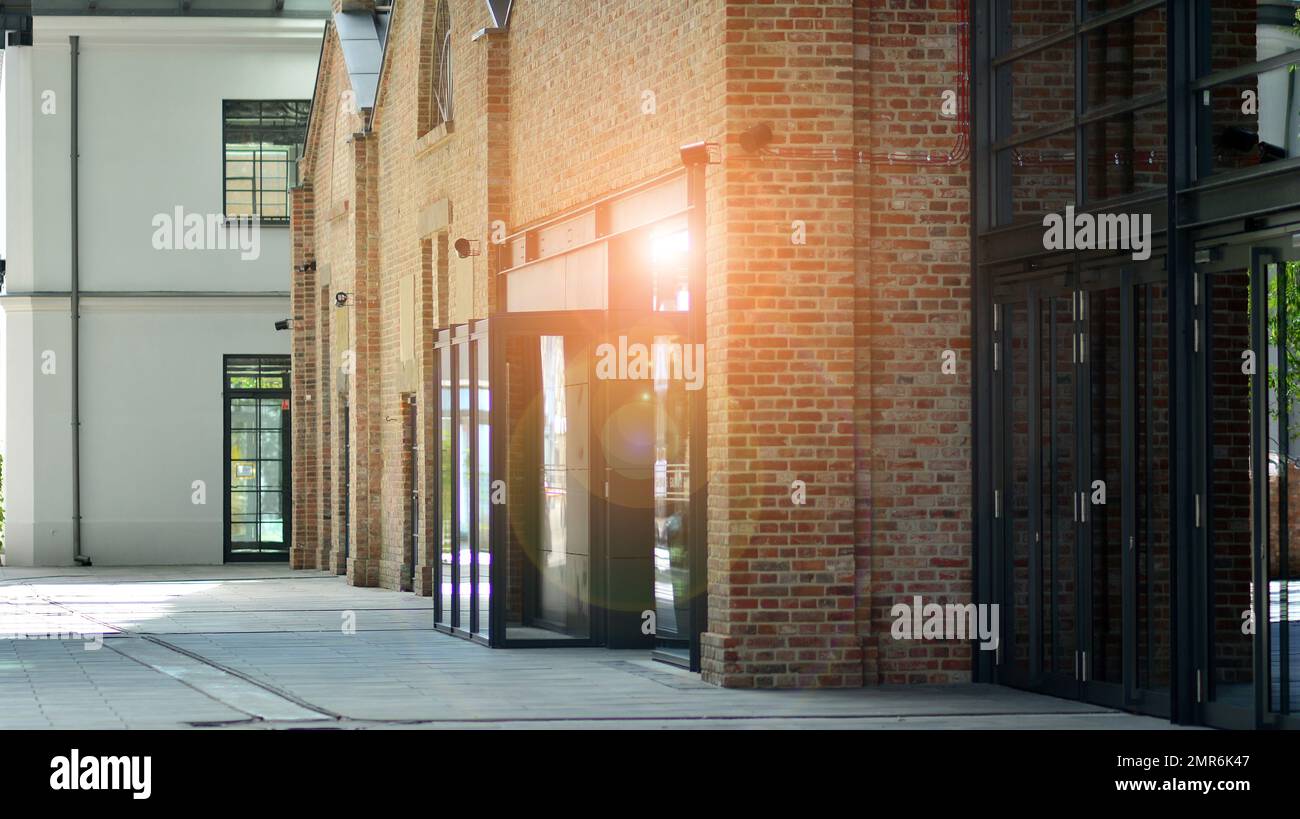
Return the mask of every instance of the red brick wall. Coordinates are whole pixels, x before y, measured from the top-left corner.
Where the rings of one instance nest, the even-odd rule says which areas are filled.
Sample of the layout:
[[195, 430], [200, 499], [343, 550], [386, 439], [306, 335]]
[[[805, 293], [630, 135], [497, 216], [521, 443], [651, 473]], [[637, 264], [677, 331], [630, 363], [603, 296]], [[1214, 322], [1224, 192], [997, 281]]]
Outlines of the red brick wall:
[[[855, 192], [859, 206], [856, 266], [857, 454], [859, 627], [866, 649], [868, 682], [941, 682], [969, 679], [970, 659], [966, 643], [895, 642], [890, 635], [890, 607], [919, 594], [935, 602], [968, 603], [972, 586], [971, 469], [970, 438], [969, 165], [902, 166], [879, 161], [858, 170]], [[866, 55], [855, 62], [859, 142], [875, 153], [901, 149], [944, 151], [956, 143], [960, 123], [940, 116], [942, 91], [957, 87], [957, 2], [904, 3], [877, 1], [858, 5], [855, 40]], [[941, 356], [949, 349], [957, 355], [957, 375], [940, 373]]]
[[[518, 4], [508, 33], [470, 39], [488, 21], [480, 0], [451, 0], [455, 118], [450, 128], [427, 129], [430, 0], [396, 6], [380, 94], [368, 137], [361, 118], [337, 109], [348, 82], [333, 34], [327, 40], [304, 176], [311, 188], [318, 271], [294, 287], [354, 293], [348, 309], [317, 304], [316, 355], [349, 347], [357, 356], [347, 393], [351, 408], [351, 582], [398, 587], [409, 568], [401, 395], [417, 392], [423, 548], [415, 588], [427, 594], [433, 550], [434, 426], [431, 418], [433, 330], [450, 308], [481, 318], [494, 310], [495, 255], [486, 240], [495, 219], [513, 230], [680, 165], [679, 145], [705, 138], [722, 144], [724, 161], [707, 169], [709, 564], [709, 620], [704, 649], [704, 677], [731, 686], [848, 686], [887, 681], [949, 681], [968, 677], [969, 649], [953, 643], [896, 644], [889, 636], [889, 606], [916, 592], [948, 603], [968, 600], [971, 580], [967, 166], [869, 162], [868, 155], [903, 150], [947, 151], [956, 144], [961, 124], [939, 112], [943, 90], [959, 88], [957, 1], [829, 0], [776, 3], [700, 0], [676, 3]], [[339, 484], [339, 401], [331, 394], [315, 423], [319, 468], [308, 469], [295, 498], [316, 492], [327, 509], [330, 483]], [[461, 236], [479, 241], [485, 252], [450, 267], [470, 271], [470, 293], [438, 284], [438, 247]], [[406, 276], [417, 276], [415, 383], [400, 362], [399, 287]], [[741, 148], [738, 135], [759, 122], [771, 125], [778, 147], [839, 150], [835, 157], [754, 155]], [[958, 374], [940, 373], [941, 355], [950, 349], [958, 355]], [[791, 482], [807, 483], [808, 504], [792, 504]], [[807, 244], [791, 242], [795, 221], [803, 222]], [[338, 361], [318, 362], [321, 373], [337, 374]], [[333, 524], [334, 560], [341, 540], [336, 512]], [[655, 113], [642, 112], [651, 92]]]

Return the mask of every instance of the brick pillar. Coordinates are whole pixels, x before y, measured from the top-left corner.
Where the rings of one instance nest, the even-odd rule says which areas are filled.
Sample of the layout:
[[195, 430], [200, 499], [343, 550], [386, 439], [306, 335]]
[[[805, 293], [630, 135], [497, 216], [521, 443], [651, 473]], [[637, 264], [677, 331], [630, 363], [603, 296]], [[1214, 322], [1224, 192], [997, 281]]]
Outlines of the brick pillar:
[[355, 180], [355, 209], [353, 215], [355, 277], [349, 310], [351, 314], [354, 369], [348, 391], [350, 411], [350, 548], [347, 563], [347, 576], [350, 584], [360, 586], [379, 586], [383, 536], [381, 510], [383, 408], [380, 404], [382, 374], [380, 273], [378, 233], [378, 139], [357, 132], [352, 139]]
[[420, 385], [417, 415], [418, 478], [421, 496], [421, 510], [419, 552], [412, 580], [412, 590], [418, 595], [430, 597], [433, 593], [435, 561], [439, 559], [439, 534], [436, 516], [440, 484], [435, 470], [439, 439], [437, 413], [433, 412], [437, 395], [435, 344], [440, 312], [438, 299], [436, 270], [437, 254], [446, 254], [446, 231], [439, 235], [423, 239], [420, 244], [419, 279], [417, 283], [417, 305], [418, 325], [416, 354]]
[[[709, 624], [703, 639], [702, 675], [710, 682], [737, 687], [860, 686], [862, 681], [861, 649], [855, 632], [854, 543], [855, 438], [854, 433], [854, 170], [851, 162], [779, 160], [748, 155], [739, 145], [738, 133], [760, 121], [773, 122], [777, 143], [844, 148], [853, 145], [852, 0], [791, 4], [778, 13], [769, 5], [728, 0], [725, 29], [726, 165], [709, 180], [724, 187], [725, 212], [710, 221], [710, 236], [721, 230], [727, 244], [709, 264], [708, 300]], [[792, 482], [805, 481], [808, 502], [797, 506], [792, 497]], [[794, 223], [802, 221], [807, 243], [796, 244]], [[799, 19], [799, 27], [777, 26], [775, 16]]]
[[318, 317], [316, 310], [316, 278], [314, 268], [315, 253], [314, 200], [310, 186], [302, 186], [291, 190], [292, 239], [291, 312], [292, 482], [292, 516], [290, 556], [291, 568], [318, 568], [318, 527], [322, 512], [319, 502], [317, 437], [319, 385], [317, 378], [319, 372]]
[[329, 285], [320, 283], [323, 279], [320, 268], [323, 263], [318, 261], [314, 298], [310, 306], [317, 323], [317, 376], [318, 391], [314, 399], [317, 424], [314, 435], [317, 458], [315, 486], [319, 494], [317, 504], [320, 516], [315, 546], [317, 569], [339, 572], [332, 559], [336, 535], [335, 529], [336, 499], [333, 487], [337, 449], [332, 431], [337, 428], [333, 416], [336, 405], [334, 393], [336, 360], [332, 344], [333, 302]]
[[[928, 603], [968, 603], [972, 589], [971, 440], [971, 379], [969, 229], [969, 161], [959, 159], [948, 165], [871, 159], [858, 167], [858, 202], [858, 515], [859, 633], [864, 643], [864, 672], [868, 683], [937, 683], [969, 680], [971, 663], [969, 644], [953, 641], [897, 641], [891, 636], [892, 606], [920, 593]], [[960, 91], [957, 0], [932, 0], [923, 9], [875, 3], [857, 11], [855, 76], [859, 144], [869, 158], [898, 151], [942, 154], [958, 146], [962, 128], [958, 118], [941, 116], [944, 90]], [[946, 351], [956, 354], [956, 374], [943, 374], [939, 365]]]

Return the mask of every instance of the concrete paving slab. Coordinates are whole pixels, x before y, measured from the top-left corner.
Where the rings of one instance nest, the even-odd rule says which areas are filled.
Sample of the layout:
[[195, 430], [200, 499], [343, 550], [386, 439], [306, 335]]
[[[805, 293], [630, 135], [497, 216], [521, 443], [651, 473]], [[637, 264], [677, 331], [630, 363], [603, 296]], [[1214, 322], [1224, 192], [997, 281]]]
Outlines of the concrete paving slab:
[[[866, 729], [1168, 729], [1169, 723], [1080, 703], [986, 685], [884, 687], [825, 691], [744, 691], [717, 688], [680, 669], [653, 661], [646, 652], [575, 648], [492, 650], [433, 631], [431, 600], [398, 591], [349, 587], [342, 578], [321, 572], [294, 572], [276, 566], [129, 567], [0, 570], [0, 728], [185, 728], [443, 728]], [[26, 639], [49, 632], [50, 639]]]

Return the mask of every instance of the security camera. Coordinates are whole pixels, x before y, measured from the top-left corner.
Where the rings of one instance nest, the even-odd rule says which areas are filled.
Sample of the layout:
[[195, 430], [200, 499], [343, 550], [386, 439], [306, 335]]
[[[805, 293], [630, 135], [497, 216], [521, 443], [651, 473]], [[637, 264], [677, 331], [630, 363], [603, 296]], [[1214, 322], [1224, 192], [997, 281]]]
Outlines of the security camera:
[[458, 239], [454, 242], [453, 247], [459, 257], [463, 259], [468, 257], [481, 255], [480, 254], [477, 240], [471, 240], [463, 237]]
[[276, 331], [282, 331], [289, 330], [291, 326], [291, 319], [284, 319], [275, 322], [274, 325]]
[[348, 302], [348, 295], [345, 291], [340, 291], [335, 294], [335, 302], [337, 307], [345, 307]]

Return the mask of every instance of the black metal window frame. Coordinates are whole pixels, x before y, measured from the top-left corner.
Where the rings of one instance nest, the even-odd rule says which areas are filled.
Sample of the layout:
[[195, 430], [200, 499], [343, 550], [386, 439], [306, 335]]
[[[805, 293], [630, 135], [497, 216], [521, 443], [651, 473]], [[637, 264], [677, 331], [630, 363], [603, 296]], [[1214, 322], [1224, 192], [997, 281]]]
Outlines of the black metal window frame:
[[[481, 345], [488, 345], [489, 353], [496, 340], [490, 328], [490, 320], [481, 319], [439, 330], [434, 346], [434, 395], [429, 410], [433, 418], [434, 439], [433, 453], [423, 456], [434, 471], [437, 497], [433, 506], [433, 528], [438, 542], [430, 545], [436, 629], [484, 645], [498, 646], [496, 608], [501, 579], [497, 577], [495, 531], [490, 525], [488, 543], [483, 543], [481, 466], [488, 464], [488, 484], [497, 473], [492, 455], [498, 445], [495, 435], [489, 434], [489, 451], [482, 452], [478, 426], [481, 420], [480, 395], [485, 380], [490, 394], [492, 384], [489, 373], [481, 372], [478, 352]], [[480, 554], [489, 553], [488, 601], [479, 600], [484, 586], [480, 574]], [[464, 451], [459, 433], [467, 415], [469, 426], [469, 452]], [[462, 610], [462, 578], [470, 581], [469, 610]], [[460, 531], [468, 531], [468, 567], [461, 564], [465, 554], [460, 547]], [[444, 452], [443, 428], [444, 413], [450, 424], [449, 451]], [[443, 542], [449, 534], [451, 540], [450, 563], [443, 563]], [[470, 465], [469, 481], [462, 486], [460, 468], [465, 462]], [[462, 408], [459, 393], [463, 385], [468, 385], [468, 399]], [[441, 363], [443, 352], [448, 351], [446, 369]], [[464, 368], [459, 352], [468, 351]], [[489, 522], [498, 507], [490, 506]], [[461, 520], [462, 509], [468, 512], [468, 520]], [[468, 498], [462, 498], [462, 489], [468, 490]]]
[[[1164, 91], [1117, 99], [1095, 106], [1088, 104], [1088, 38], [1110, 26], [1168, 6], [1168, 0], [1137, 0], [1125, 6], [1098, 14], [1087, 15], [1087, 0], [1075, 0], [1074, 24], [1013, 48], [1012, 0], [985, 0], [974, 12], [984, 18], [976, 24], [987, 32], [991, 50], [985, 59], [993, 81], [982, 85], [990, 104], [984, 112], [989, 116], [986, 132], [993, 161], [990, 168], [994, 182], [985, 193], [984, 212], [990, 220], [986, 227], [981, 222], [981, 232], [1023, 224], [1012, 217], [1011, 154], [1042, 140], [1072, 132], [1074, 149], [1060, 156], [1060, 164], [1073, 164], [1074, 207], [1079, 210], [1103, 204], [1120, 205], [1163, 198], [1164, 190], [1139, 191], [1092, 200], [1087, 197], [1089, 172], [1094, 168], [1088, 156], [1088, 127], [1160, 105], [1167, 101]], [[1013, 100], [1012, 71], [1017, 63], [1052, 48], [1069, 45], [1073, 53], [1073, 115], [1053, 123], [1014, 134], [1012, 125]]]
[[[303, 155], [311, 100], [268, 99], [264, 100], [222, 99], [222, 211], [228, 220], [242, 217], [255, 216], [261, 225], [287, 226], [291, 218], [289, 192], [296, 184], [298, 159]], [[272, 165], [283, 165], [283, 189], [266, 187], [265, 180], [282, 178], [277, 175], [268, 176], [263, 170]], [[231, 120], [252, 118], [235, 116], [240, 107], [255, 107], [257, 124], [235, 126]], [[267, 213], [266, 194], [283, 195], [283, 213]], [[232, 201], [232, 194], [249, 194], [248, 212], [232, 212]], [[247, 175], [232, 175], [231, 166], [238, 163], [251, 163], [252, 171]], [[259, 136], [281, 135], [280, 139], [237, 139], [241, 130]], [[232, 147], [255, 146], [242, 149], [250, 156], [231, 159]], [[268, 158], [268, 146], [283, 149], [283, 159]], [[301, 131], [291, 143], [283, 137], [283, 133], [292, 130]], [[232, 183], [247, 183], [247, 187], [232, 188]], [[273, 116], [276, 108], [280, 109], [282, 116]]]
[[[283, 549], [258, 553], [234, 554], [231, 533], [232, 521], [231, 494], [231, 400], [242, 398], [288, 401], [291, 397], [290, 378], [291, 356], [275, 354], [224, 354], [222, 365], [222, 383], [223, 418], [222, 433], [223, 472], [222, 496], [223, 512], [223, 558], [225, 562], [282, 562], [287, 560], [292, 541], [292, 487], [291, 483], [292, 445], [291, 436], [286, 429], [281, 442], [281, 508]], [[274, 371], [283, 372], [281, 386], [263, 386], [262, 363], [268, 362]], [[232, 375], [232, 366], [241, 362], [252, 362], [257, 376]], [[252, 378], [256, 384], [237, 383], [236, 379]]]

